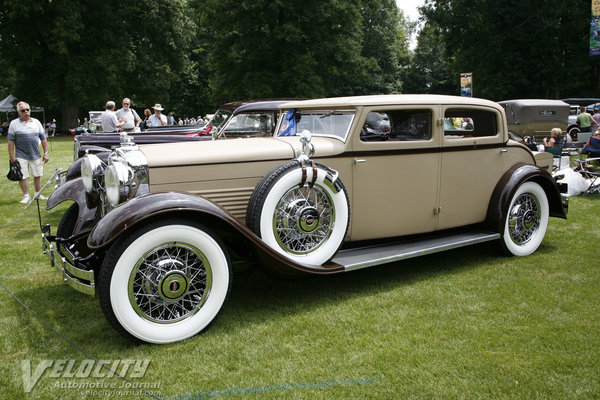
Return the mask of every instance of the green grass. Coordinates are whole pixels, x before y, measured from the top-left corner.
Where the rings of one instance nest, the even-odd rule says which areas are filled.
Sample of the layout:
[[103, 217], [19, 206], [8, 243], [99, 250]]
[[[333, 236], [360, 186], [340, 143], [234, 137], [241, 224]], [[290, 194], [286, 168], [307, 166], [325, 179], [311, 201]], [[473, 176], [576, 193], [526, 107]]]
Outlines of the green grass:
[[[180, 343], [162, 346], [133, 344], [116, 333], [105, 320], [97, 299], [79, 293], [64, 284], [42, 254], [36, 213], [25, 210], [17, 202], [21, 197], [18, 185], [3, 178], [7, 173], [6, 139], [2, 139], [0, 194], [0, 282], [59, 332], [100, 360], [151, 360], [145, 376], [131, 379], [159, 393], [161, 398], [307, 399], [600, 399], [600, 268], [600, 195], [571, 198], [569, 220], [551, 219], [546, 238], [537, 253], [525, 258], [503, 257], [491, 243], [336, 276], [282, 282], [256, 269], [234, 277], [232, 295], [220, 317], [207, 332]], [[24, 309], [4, 289], [0, 288], [0, 385], [3, 399], [63, 399], [146, 398], [142, 393], [123, 395], [120, 378], [69, 378], [46, 370], [30, 393], [23, 392], [22, 360], [30, 360], [32, 370], [43, 360], [76, 360], [78, 366], [86, 357]], [[72, 138], [54, 138], [50, 162], [46, 167], [47, 178], [56, 167], [67, 168], [72, 158]], [[86, 394], [86, 389], [68, 389], [68, 385], [116, 385], [103, 394]], [[44, 213], [44, 221], [56, 226], [66, 204]]]

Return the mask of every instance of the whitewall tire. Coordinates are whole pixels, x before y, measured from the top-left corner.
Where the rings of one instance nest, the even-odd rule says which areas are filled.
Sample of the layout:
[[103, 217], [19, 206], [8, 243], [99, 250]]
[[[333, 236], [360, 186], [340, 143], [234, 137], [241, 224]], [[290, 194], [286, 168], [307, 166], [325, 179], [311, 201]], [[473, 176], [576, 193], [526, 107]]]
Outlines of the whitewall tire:
[[231, 265], [223, 244], [208, 230], [202, 226], [183, 220], [164, 220], [139, 229], [111, 247], [101, 267], [99, 283], [99, 295], [102, 308], [108, 320], [121, 334], [149, 343], [170, 343], [186, 339], [202, 331], [217, 317], [229, 294], [231, 281]]
[[321, 265], [330, 259], [337, 251], [345, 239], [350, 217], [350, 210], [347, 193], [336, 172], [315, 162], [314, 167], [308, 161], [304, 167], [297, 161], [292, 161], [281, 166], [268, 173], [257, 185], [248, 205], [247, 224], [267, 245], [295, 262], [313, 265]]
[[502, 247], [508, 254], [518, 256], [525, 256], [535, 252], [543, 240], [547, 229], [549, 216], [549, 207], [546, 194], [540, 185], [534, 182], [525, 182], [518, 189], [513, 196], [506, 212], [502, 237]]

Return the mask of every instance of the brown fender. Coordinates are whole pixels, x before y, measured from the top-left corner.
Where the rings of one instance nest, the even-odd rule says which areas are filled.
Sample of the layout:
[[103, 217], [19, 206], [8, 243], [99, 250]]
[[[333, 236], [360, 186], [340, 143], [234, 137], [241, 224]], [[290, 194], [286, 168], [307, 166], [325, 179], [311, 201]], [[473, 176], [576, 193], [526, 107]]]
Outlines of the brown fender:
[[503, 232], [504, 228], [505, 214], [512, 198], [520, 185], [527, 181], [532, 181], [538, 183], [543, 189], [547, 196], [549, 204], [549, 212], [550, 216], [566, 219], [567, 210], [563, 206], [559, 189], [554, 179], [548, 171], [533, 165], [523, 164], [516, 164], [505, 173], [496, 185], [489, 204], [486, 221], [486, 228], [495, 232]]
[[73, 234], [75, 235], [81, 232], [91, 230], [96, 223], [100, 218], [100, 211], [96, 206], [89, 207], [85, 188], [83, 184], [82, 178], [77, 178], [68, 181], [56, 189], [49, 198], [46, 205], [46, 209], [49, 210], [55, 207], [59, 204], [65, 201], [72, 201], [78, 204], [79, 210], [78, 220], [74, 228]]
[[88, 238], [88, 247], [95, 251], [105, 248], [120, 237], [134, 228], [157, 218], [184, 216], [189, 219], [207, 224], [213, 229], [226, 230], [244, 238], [250, 242], [258, 258], [274, 271], [286, 275], [296, 275], [300, 273], [327, 274], [343, 272], [343, 267], [336, 265], [321, 266], [295, 263], [272, 249], [248, 228], [222, 208], [202, 197], [176, 192], [148, 194], [132, 199], [112, 210], [102, 218], [93, 230]]

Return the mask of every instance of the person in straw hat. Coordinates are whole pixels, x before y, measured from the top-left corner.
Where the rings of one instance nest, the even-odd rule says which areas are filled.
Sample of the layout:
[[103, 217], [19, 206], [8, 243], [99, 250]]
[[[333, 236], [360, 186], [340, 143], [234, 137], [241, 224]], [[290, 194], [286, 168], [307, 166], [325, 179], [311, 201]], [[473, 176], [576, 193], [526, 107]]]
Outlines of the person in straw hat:
[[161, 114], [161, 111], [165, 109], [163, 108], [162, 108], [161, 104], [157, 103], [152, 108], [154, 109], [154, 113], [148, 120], [148, 126], [151, 127], [155, 127], [166, 126], [167, 124], [167, 119], [165, 115]]

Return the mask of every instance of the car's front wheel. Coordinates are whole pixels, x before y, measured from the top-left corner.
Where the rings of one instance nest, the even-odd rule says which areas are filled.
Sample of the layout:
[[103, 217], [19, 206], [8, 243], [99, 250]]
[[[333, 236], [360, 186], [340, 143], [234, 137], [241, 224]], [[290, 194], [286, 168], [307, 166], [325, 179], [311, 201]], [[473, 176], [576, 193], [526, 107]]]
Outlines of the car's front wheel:
[[524, 182], [517, 190], [512, 198], [506, 213], [501, 243], [503, 248], [508, 254], [518, 256], [526, 256], [536, 251], [544, 238], [548, 226], [549, 210], [548, 200], [546, 194], [540, 185], [534, 182]]
[[201, 225], [185, 220], [171, 219], [156, 222], [139, 229], [111, 246], [102, 264], [99, 281], [99, 296], [102, 309], [110, 323], [124, 336], [152, 343], [170, 343], [186, 339], [204, 330], [215, 319], [222, 308], [230, 290], [231, 278], [231, 263], [222, 242], [212, 233]]

